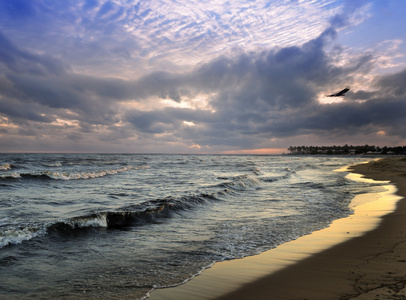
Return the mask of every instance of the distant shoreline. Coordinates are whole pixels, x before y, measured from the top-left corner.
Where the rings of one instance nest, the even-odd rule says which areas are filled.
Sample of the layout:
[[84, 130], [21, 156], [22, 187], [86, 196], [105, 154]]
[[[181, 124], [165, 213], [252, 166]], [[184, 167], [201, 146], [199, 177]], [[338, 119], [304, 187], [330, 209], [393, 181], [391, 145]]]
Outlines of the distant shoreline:
[[378, 156], [383, 155], [383, 156], [390, 155], [406, 155], [406, 146], [402, 146], [390, 147], [386, 146], [382, 147], [371, 145], [361, 145], [355, 146], [347, 144], [343, 146], [291, 146], [286, 149], [289, 151], [288, 155], [374, 155]]

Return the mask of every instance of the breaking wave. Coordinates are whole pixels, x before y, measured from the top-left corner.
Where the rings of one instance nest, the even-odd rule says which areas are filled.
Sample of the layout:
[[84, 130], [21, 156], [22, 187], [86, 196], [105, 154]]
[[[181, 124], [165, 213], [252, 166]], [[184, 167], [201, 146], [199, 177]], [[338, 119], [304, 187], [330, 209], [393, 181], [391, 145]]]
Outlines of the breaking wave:
[[62, 167], [62, 163], [60, 162], [44, 162], [40, 164], [44, 166], [47, 167]]
[[3, 228], [0, 227], [0, 248], [12, 244], [19, 244], [23, 242], [48, 233], [55, 233], [65, 235], [73, 234], [97, 228], [114, 229], [122, 230], [129, 227], [140, 226], [153, 223], [153, 224], [162, 223], [164, 218], [170, 218], [175, 214], [182, 212], [180, 211], [191, 210], [201, 204], [211, 201], [218, 200], [214, 194], [203, 194], [196, 196], [186, 196], [176, 199], [172, 197], [150, 201], [140, 204], [126, 207], [117, 211], [100, 212], [61, 220], [42, 226], [34, 226], [14, 228], [7, 228], [7, 224], [2, 224]]
[[102, 177], [109, 175], [115, 175], [129, 170], [146, 169], [150, 167], [146, 165], [141, 166], [131, 166], [125, 167], [118, 169], [105, 170], [90, 172], [63, 172], [43, 171], [28, 173], [22, 173], [16, 172], [5, 174], [0, 175], [3, 180], [12, 179], [43, 179], [66, 180], [71, 180], [90, 179]]
[[[230, 177], [219, 177], [222, 183], [208, 187], [212, 191], [207, 193], [201, 192], [195, 194], [176, 197], [171, 196], [124, 207], [115, 211], [104, 211], [60, 220], [46, 224], [16, 228], [7, 228], [8, 226], [0, 223], [0, 248], [12, 244], [18, 244], [36, 237], [51, 233], [56, 234], [68, 235], [95, 229], [115, 229], [124, 230], [130, 227], [162, 223], [164, 219], [171, 218], [179, 214], [183, 211], [192, 210], [201, 205], [213, 201], [220, 201], [228, 195], [233, 195], [234, 193], [249, 192], [261, 188], [265, 181], [273, 181], [266, 178], [259, 178], [256, 171], [252, 173]], [[19, 173], [16, 172], [2, 175], [2, 178], [49, 180], [71, 180], [88, 179], [118, 174], [129, 170], [150, 168], [147, 164], [139, 166], [128, 166], [118, 169], [106, 170], [94, 172], [78, 172], [74, 173], [46, 171], [45, 172]], [[286, 178], [291, 172], [291, 170], [284, 170], [287, 174], [281, 177]]]
[[11, 164], [5, 163], [2, 165], [0, 165], [0, 170], [4, 171], [12, 169], [13, 165]]
[[10, 244], [19, 244], [23, 242], [44, 234], [46, 234], [44, 230], [38, 227], [28, 227], [8, 228], [0, 229], [0, 248], [4, 247]]
[[[0, 224], [0, 248], [12, 244], [18, 244], [36, 237], [52, 233], [57, 234], [68, 235], [95, 229], [113, 229], [124, 230], [129, 227], [142, 226], [148, 224], [158, 224], [164, 222], [164, 219], [171, 218], [179, 214], [183, 211], [192, 210], [201, 205], [213, 201], [221, 201], [225, 196], [243, 192], [249, 192], [260, 188], [266, 182], [283, 179], [288, 177], [295, 172], [289, 169], [285, 169], [285, 174], [277, 178], [260, 178], [257, 172], [231, 177], [217, 177], [224, 182], [210, 187], [211, 192], [205, 193], [199, 192], [194, 195], [189, 195], [177, 197], [170, 196], [165, 198], [147, 201], [143, 203], [127, 206], [115, 211], [104, 211], [60, 220], [46, 224], [30, 226], [23, 226], [16, 228], [11, 228], [6, 224]], [[71, 180], [88, 179], [118, 174], [129, 170], [150, 168], [147, 164], [139, 166], [127, 166], [119, 169], [105, 170], [94, 172], [78, 172], [74, 173], [45, 171], [47, 172], [17, 173], [2, 174], [2, 178], [24, 179], [65, 180]]]
[[[241, 175], [236, 177], [235, 177], [230, 181], [223, 183], [219, 185], [221, 187], [230, 188], [236, 191], [239, 191], [254, 190], [260, 187], [261, 185], [261, 181], [253, 176], [249, 175]], [[219, 178], [222, 179], [227, 179], [225, 178]]]
[[47, 231], [48, 232], [70, 233], [76, 230], [79, 230], [91, 228], [107, 228], [107, 221], [105, 212], [100, 214], [93, 214], [84, 216], [76, 217], [71, 218], [66, 220], [61, 220], [48, 226]]
[[69, 233], [76, 230], [80, 230], [88, 228], [122, 229], [135, 226], [140, 226], [152, 223], [160, 223], [163, 219], [172, 217], [173, 213], [177, 213], [186, 210], [192, 209], [198, 205], [209, 201], [218, 200], [214, 195], [206, 194], [202, 194], [198, 196], [186, 196], [179, 199], [175, 199], [171, 197], [151, 201], [141, 204], [127, 207], [121, 210], [117, 211], [101, 212], [73, 218], [57, 222], [48, 227], [48, 231], [52, 232], [56, 231], [60, 233]]
[[[98, 228], [113, 229], [117, 229], [122, 230], [131, 227], [144, 225], [162, 223], [164, 219], [173, 217], [179, 214], [183, 211], [192, 210], [201, 205], [213, 201], [220, 201], [221, 197], [234, 191], [249, 191], [257, 188], [261, 186], [261, 181], [251, 175], [241, 175], [233, 178], [229, 181], [213, 187], [218, 190], [210, 193], [199, 193], [196, 195], [191, 195], [176, 197], [171, 196], [125, 207], [116, 211], [110, 211], [93, 213], [86, 215], [69, 218], [43, 225], [22, 226], [15, 228], [9, 226], [5, 223], [0, 223], [0, 248], [12, 244], [19, 244], [23, 242], [48, 233], [55, 233], [65, 235], [73, 234]], [[69, 173], [48, 172], [29, 174], [15, 174], [7, 175], [16, 178], [28, 179], [32, 178], [49, 180], [53, 179], [68, 180], [93, 178], [120, 173], [132, 169], [148, 168], [146, 166], [128, 167], [107, 171], [67, 174]]]

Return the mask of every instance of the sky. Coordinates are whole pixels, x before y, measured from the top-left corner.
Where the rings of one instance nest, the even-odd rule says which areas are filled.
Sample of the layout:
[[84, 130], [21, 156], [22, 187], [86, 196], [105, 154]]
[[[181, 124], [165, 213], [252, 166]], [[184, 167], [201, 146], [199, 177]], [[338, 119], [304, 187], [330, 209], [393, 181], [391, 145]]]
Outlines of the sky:
[[[406, 145], [406, 23], [404, 16], [406, 1], [392, 0], [367, 1], [349, 0], [236, 0], [232, 1], [214, 0], [65, 0], [0, 0], [0, 152], [99, 152], [136, 153], [240, 153], [269, 154], [287, 152], [288, 146], [309, 145], [364, 145], [391, 146]], [[351, 89], [344, 97], [325, 97], [346, 87]]]

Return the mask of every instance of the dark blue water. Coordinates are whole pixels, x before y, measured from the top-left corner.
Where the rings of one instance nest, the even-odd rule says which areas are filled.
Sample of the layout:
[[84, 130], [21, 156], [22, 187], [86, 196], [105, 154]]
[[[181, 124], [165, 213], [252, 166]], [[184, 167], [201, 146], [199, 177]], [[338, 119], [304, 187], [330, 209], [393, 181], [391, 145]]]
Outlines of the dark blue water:
[[73, 154], [1, 154], [0, 159], [0, 299], [141, 299], [154, 288], [172, 286], [185, 282], [215, 262], [257, 254], [298, 237], [328, 226], [335, 219], [348, 216], [352, 211], [347, 207], [354, 195], [381, 188], [375, 185], [350, 181], [345, 177], [347, 173], [333, 171], [344, 166], [365, 161], [365, 158], [351, 157], [281, 156], [158, 155]]

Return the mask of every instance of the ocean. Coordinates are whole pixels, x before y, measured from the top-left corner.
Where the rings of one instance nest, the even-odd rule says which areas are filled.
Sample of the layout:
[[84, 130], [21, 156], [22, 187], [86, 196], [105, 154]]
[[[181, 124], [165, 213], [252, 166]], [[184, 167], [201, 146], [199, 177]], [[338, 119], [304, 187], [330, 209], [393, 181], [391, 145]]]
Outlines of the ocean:
[[356, 194], [383, 191], [381, 183], [356, 182], [346, 178], [347, 172], [336, 169], [373, 159], [356, 156], [312, 156], [188, 155], [109, 154], [0, 154], [0, 299], [143, 299], [154, 289], [179, 285], [191, 279], [216, 262], [254, 255], [328, 226], [333, 220], [349, 216], [352, 212], [348, 205]]

